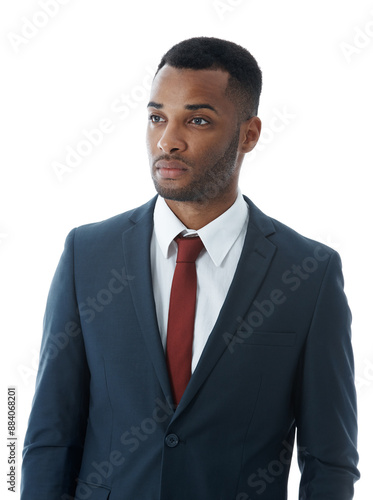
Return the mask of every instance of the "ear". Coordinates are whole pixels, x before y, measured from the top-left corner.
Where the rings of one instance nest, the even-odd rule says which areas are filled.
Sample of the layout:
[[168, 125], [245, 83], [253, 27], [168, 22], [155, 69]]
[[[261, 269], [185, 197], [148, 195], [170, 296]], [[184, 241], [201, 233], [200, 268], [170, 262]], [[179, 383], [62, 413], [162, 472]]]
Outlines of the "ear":
[[253, 150], [259, 139], [261, 131], [261, 120], [256, 116], [255, 116], [241, 123], [239, 150], [239, 152], [244, 154], [249, 152]]

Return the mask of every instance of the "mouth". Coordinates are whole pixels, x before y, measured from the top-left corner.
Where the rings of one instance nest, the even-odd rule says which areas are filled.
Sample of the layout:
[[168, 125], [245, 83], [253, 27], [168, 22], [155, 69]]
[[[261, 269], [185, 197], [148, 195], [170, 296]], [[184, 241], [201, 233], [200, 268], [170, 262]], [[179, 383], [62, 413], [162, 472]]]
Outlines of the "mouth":
[[179, 161], [175, 160], [158, 160], [155, 165], [157, 174], [163, 179], [177, 179], [185, 175], [188, 170], [185, 164]]

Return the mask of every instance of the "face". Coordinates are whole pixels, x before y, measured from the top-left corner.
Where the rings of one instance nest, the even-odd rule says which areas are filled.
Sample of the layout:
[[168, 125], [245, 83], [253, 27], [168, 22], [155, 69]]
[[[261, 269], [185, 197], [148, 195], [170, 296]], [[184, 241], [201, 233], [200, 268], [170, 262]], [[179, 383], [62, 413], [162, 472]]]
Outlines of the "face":
[[243, 156], [240, 151], [239, 145], [243, 135], [235, 105], [225, 94], [228, 82], [228, 73], [220, 70], [202, 70], [178, 69], [165, 65], [158, 73], [153, 82], [148, 108], [149, 116], [147, 131], [147, 146], [152, 176], [157, 192], [166, 199], [178, 201], [202, 201], [221, 196], [237, 189], [239, 171]]

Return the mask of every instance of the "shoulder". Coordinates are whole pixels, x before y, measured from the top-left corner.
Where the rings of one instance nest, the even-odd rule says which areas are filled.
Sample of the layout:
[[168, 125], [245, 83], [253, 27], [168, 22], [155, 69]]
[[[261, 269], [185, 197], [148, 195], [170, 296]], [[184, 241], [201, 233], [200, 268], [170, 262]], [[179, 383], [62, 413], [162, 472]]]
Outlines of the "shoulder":
[[335, 255], [337, 260], [339, 259], [337, 252], [330, 247], [320, 242], [307, 237], [280, 221], [263, 213], [252, 201], [245, 197], [246, 202], [250, 205], [250, 222], [256, 229], [264, 234], [272, 244], [276, 246], [276, 251], [277, 257], [281, 257], [285, 259], [289, 259], [296, 262], [300, 259], [313, 258], [319, 261], [328, 261], [331, 256]]
[[140, 206], [109, 218], [101, 221], [85, 224], [74, 228], [69, 234], [68, 238], [73, 238], [77, 241], [83, 243], [94, 242], [98, 243], [103, 240], [110, 240], [114, 238], [121, 238], [123, 233], [135, 224], [142, 221], [147, 222], [152, 221], [154, 208], [156, 197]]
[[151, 234], [153, 223], [153, 214], [156, 197], [145, 204], [135, 208], [101, 221], [82, 225], [74, 228], [69, 233], [65, 241], [64, 254], [69, 256], [84, 269], [85, 265], [95, 263], [100, 266], [100, 262], [112, 259], [119, 255], [122, 249], [123, 235], [136, 224], [144, 231], [148, 234]]

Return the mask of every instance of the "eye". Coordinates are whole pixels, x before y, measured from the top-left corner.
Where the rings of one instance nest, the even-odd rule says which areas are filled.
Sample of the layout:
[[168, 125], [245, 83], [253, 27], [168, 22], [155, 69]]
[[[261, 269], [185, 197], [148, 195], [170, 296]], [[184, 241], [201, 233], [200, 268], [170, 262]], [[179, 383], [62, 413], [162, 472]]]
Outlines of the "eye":
[[153, 123], [160, 123], [164, 121], [166, 121], [162, 117], [158, 115], [153, 114], [149, 116], [149, 121], [151, 121]]
[[209, 124], [209, 122], [203, 118], [199, 117], [196, 117], [191, 120], [191, 122], [192, 122], [196, 125], [204, 125]]

